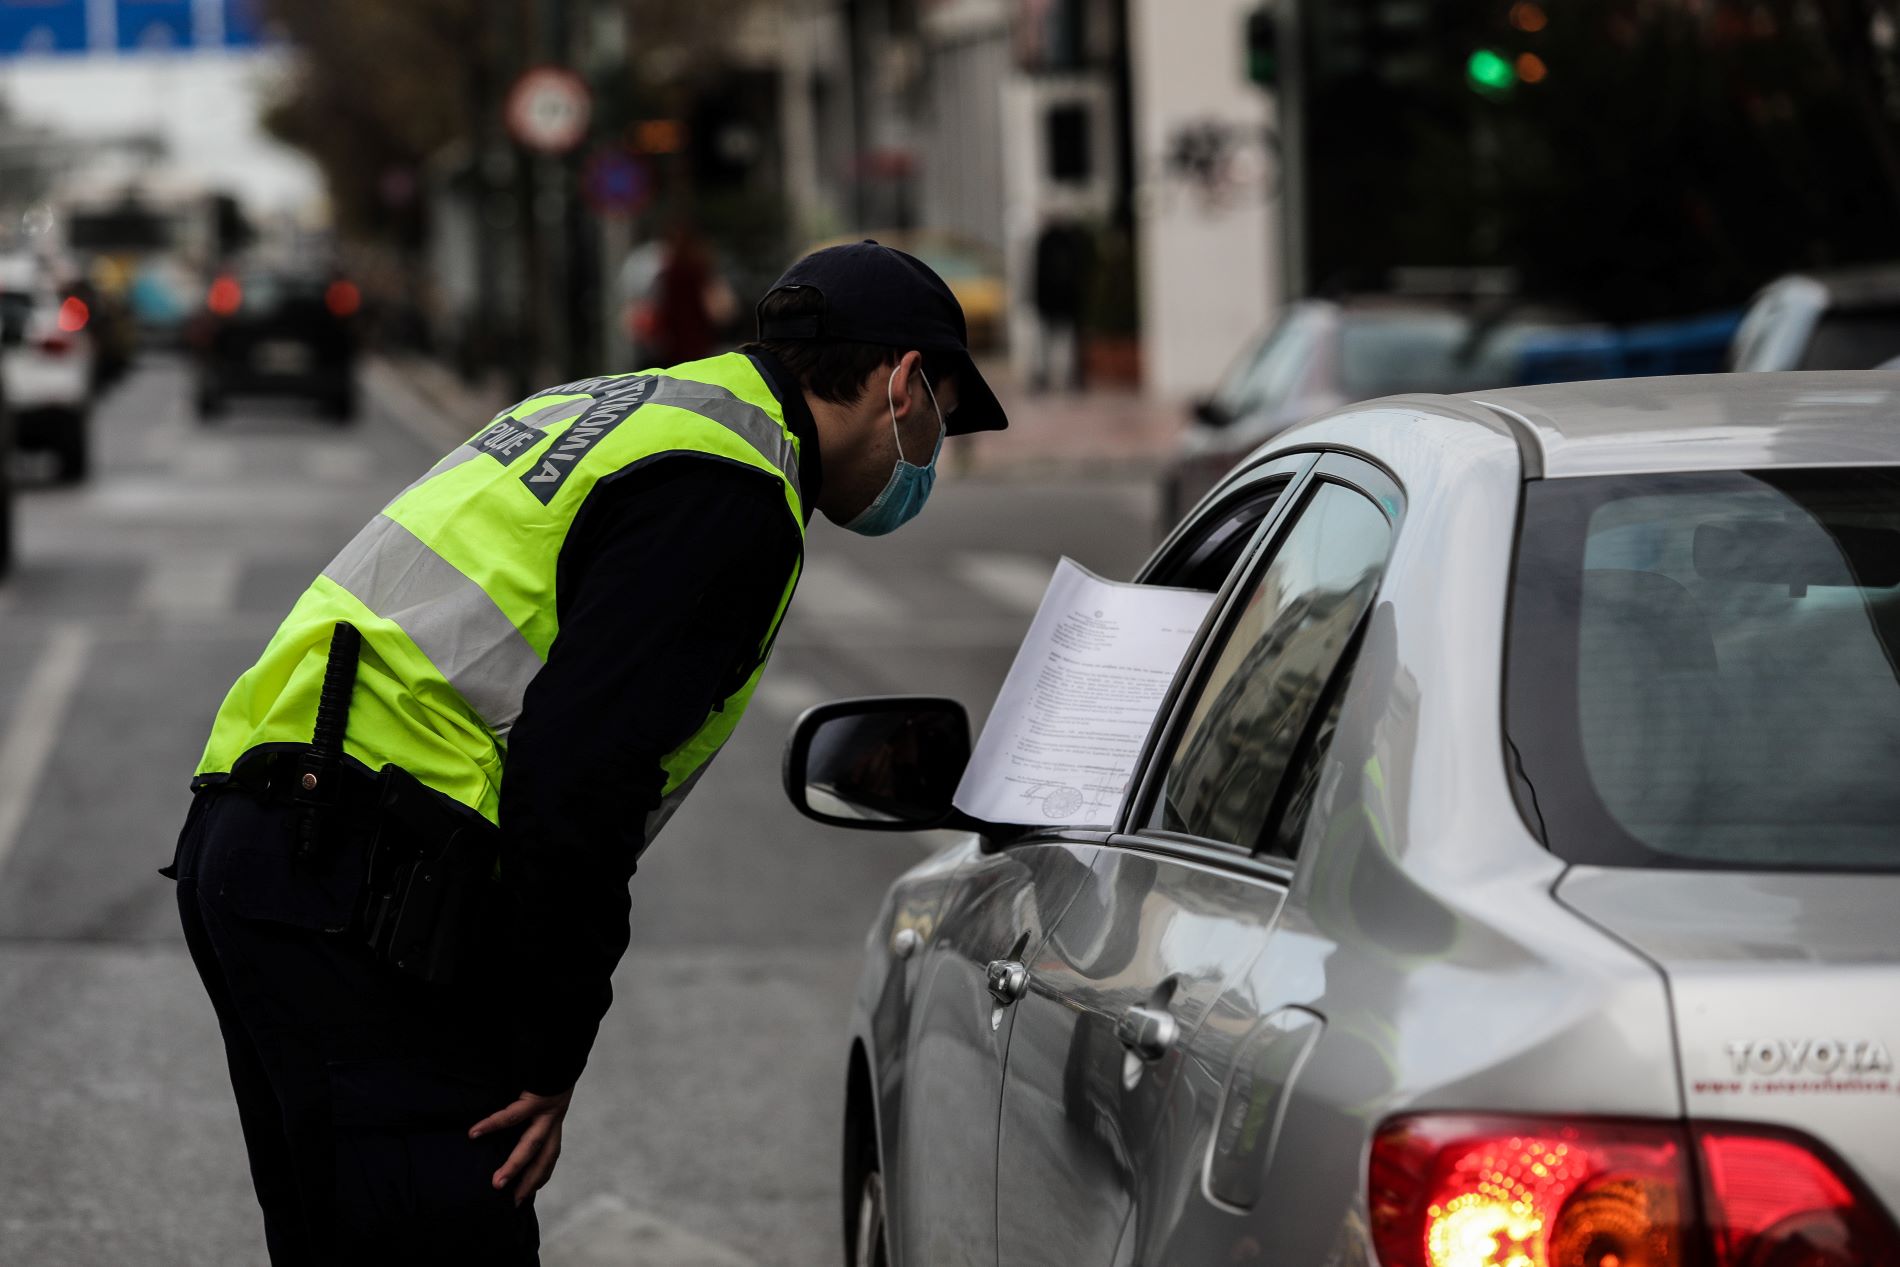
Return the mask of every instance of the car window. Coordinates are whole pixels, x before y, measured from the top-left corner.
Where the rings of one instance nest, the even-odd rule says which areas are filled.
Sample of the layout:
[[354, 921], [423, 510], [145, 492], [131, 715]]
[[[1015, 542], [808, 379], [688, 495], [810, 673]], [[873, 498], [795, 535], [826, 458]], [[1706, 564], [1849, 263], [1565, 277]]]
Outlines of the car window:
[[1255, 849], [1267, 842], [1270, 815], [1288, 767], [1376, 590], [1390, 546], [1392, 526], [1373, 500], [1338, 483], [1317, 483], [1251, 587], [1211, 659], [1212, 667], [1194, 692], [1147, 826]]
[[1518, 795], [1528, 821], [1565, 860], [1613, 865], [1900, 868], [1900, 781], [1892, 773], [1900, 748], [1900, 468], [1691, 473], [1541, 481], [1527, 485], [1508, 643], [1506, 727], [1519, 770]]
[[1449, 313], [1361, 314], [1350, 315], [1342, 327], [1340, 345], [1340, 385], [1344, 394], [1356, 400], [1406, 392], [1459, 390], [1470, 372], [1472, 324], [1464, 317]]
[[1188, 535], [1171, 546], [1166, 555], [1143, 577], [1143, 583], [1213, 592], [1220, 588], [1237, 565], [1259, 527], [1290, 480], [1285, 476], [1257, 485], [1202, 518]]
[[1299, 391], [1304, 377], [1315, 356], [1325, 321], [1317, 311], [1295, 306], [1228, 375], [1214, 392], [1214, 400], [1224, 414], [1235, 419], [1262, 414], [1278, 414]]
[[0, 292], [0, 318], [7, 322], [23, 324], [30, 316], [34, 307], [34, 297], [29, 293], [17, 291]]
[[1900, 355], [1900, 306], [1873, 308], [1833, 309], [1823, 313], [1816, 325], [1799, 367], [1806, 370], [1873, 369]]

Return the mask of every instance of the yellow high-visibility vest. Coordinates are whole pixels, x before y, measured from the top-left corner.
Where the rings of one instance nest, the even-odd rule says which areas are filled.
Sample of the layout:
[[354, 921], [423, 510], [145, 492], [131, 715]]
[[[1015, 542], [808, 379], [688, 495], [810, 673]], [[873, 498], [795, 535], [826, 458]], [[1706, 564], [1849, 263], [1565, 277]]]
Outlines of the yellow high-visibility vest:
[[[799, 488], [799, 440], [787, 426], [782, 406], [750, 357], [735, 352], [666, 369], [583, 380], [541, 393], [508, 410], [401, 493], [329, 564], [294, 606], [259, 659], [229, 690], [198, 768], [200, 775], [226, 773], [242, 755], [261, 745], [310, 741], [333, 627], [345, 620], [362, 632], [362, 651], [352, 696], [345, 751], [374, 771], [391, 762], [450, 798], [496, 821], [507, 735], [558, 631], [555, 588], [558, 557], [574, 518], [597, 481], [639, 463], [678, 454], [708, 454], [772, 473], [783, 485], [787, 513], [803, 538], [805, 516]], [[694, 734], [664, 759], [664, 800], [645, 825], [649, 843], [735, 728], [764, 668], [711, 710]], [[767, 652], [798, 580], [795, 563], [760, 651]]]

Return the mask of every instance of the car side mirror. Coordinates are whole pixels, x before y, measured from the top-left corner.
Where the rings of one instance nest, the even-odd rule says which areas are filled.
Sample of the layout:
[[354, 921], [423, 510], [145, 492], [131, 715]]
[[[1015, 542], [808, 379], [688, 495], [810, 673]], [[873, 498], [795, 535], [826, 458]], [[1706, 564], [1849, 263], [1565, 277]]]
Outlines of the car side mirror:
[[968, 714], [957, 701], [938, 697], [898, 696], [841, 700], [810, 708], [796, 721], [784, 752], [783, 787], [795, 808], [805, 816], [828, 825], [878, 831], [916, 831], [946, 826], [959, 818], [951, 802], [972, 750]]
[[1234, 421], [1234, 415], [1214, 397], [1201, 397], [1192, 402], [1191, 411], [1195, 419], [1204, 426], [1216, 429], [1224, 429]]

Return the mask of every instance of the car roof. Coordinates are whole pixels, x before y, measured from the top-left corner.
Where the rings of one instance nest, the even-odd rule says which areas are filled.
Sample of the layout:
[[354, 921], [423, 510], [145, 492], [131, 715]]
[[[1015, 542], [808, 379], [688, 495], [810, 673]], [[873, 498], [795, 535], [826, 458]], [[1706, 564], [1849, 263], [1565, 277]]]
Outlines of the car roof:
[[1890, 305], [1900, 301], [1900, 263], [1880, 263], [1844, 268], [1798, 272], [1778, 278], [1764, 290], [1769, 291], [1806, 281], [1820, 285], [1826, 292], [1829, 306], [1839, 308]]
[[[1370, 435], [1415, 436], [1427, 446], [1484, 429], [1499, 443], [1515, 442], [1525, 479], [1654, 472], [1900, 464], [1900, 372], [1869, 370], [1706, 375], [1605, 380], [1478, 391], [1458, 396], [1416, 395], [1389, 397], [1352, 404], [1276, 435], [1256, 451], [1263, 456], [1319, 444], [1359, 448]], [[1377, 426], [1377, 419], [1421, 415], [1465, 427], [1425, 433]]]
[[1554, 477], [1636, 472], [1900, 463], [1900, 371], [1826, 371], [1753, 374], [1722, 374], [1606, 380], [1473, 392], [1464, 397], [1503, 417], [1517, 435], [1528, 475]]

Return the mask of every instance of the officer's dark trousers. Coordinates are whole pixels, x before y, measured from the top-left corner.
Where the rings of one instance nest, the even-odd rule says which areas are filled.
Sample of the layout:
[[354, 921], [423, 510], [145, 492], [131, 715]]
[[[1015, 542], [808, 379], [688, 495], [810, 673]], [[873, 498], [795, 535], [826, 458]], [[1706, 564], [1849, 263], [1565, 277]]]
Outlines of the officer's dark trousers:
[[371, 957], [349, 934], [321, 931], [342, 923], [356, 891], [360, 860], [344, 856], [326, 877], [290, 861], [292, 809], [262, 804], [242, 791], [198, 795], [178, 846], [177, 893], [187, 943], [217, 1012], [273, 1267], [455, 1264], [459, 1267], [537, 1264], [538, 1230], [531, 1201], [519, 1207], [489, 1184], [519, 1135], [512, 1131], [470, 1142], [467, 1128], [516, 1097], [500, 1056], [499, 1016], [475, 996], [451, 996], [413, 983]]

